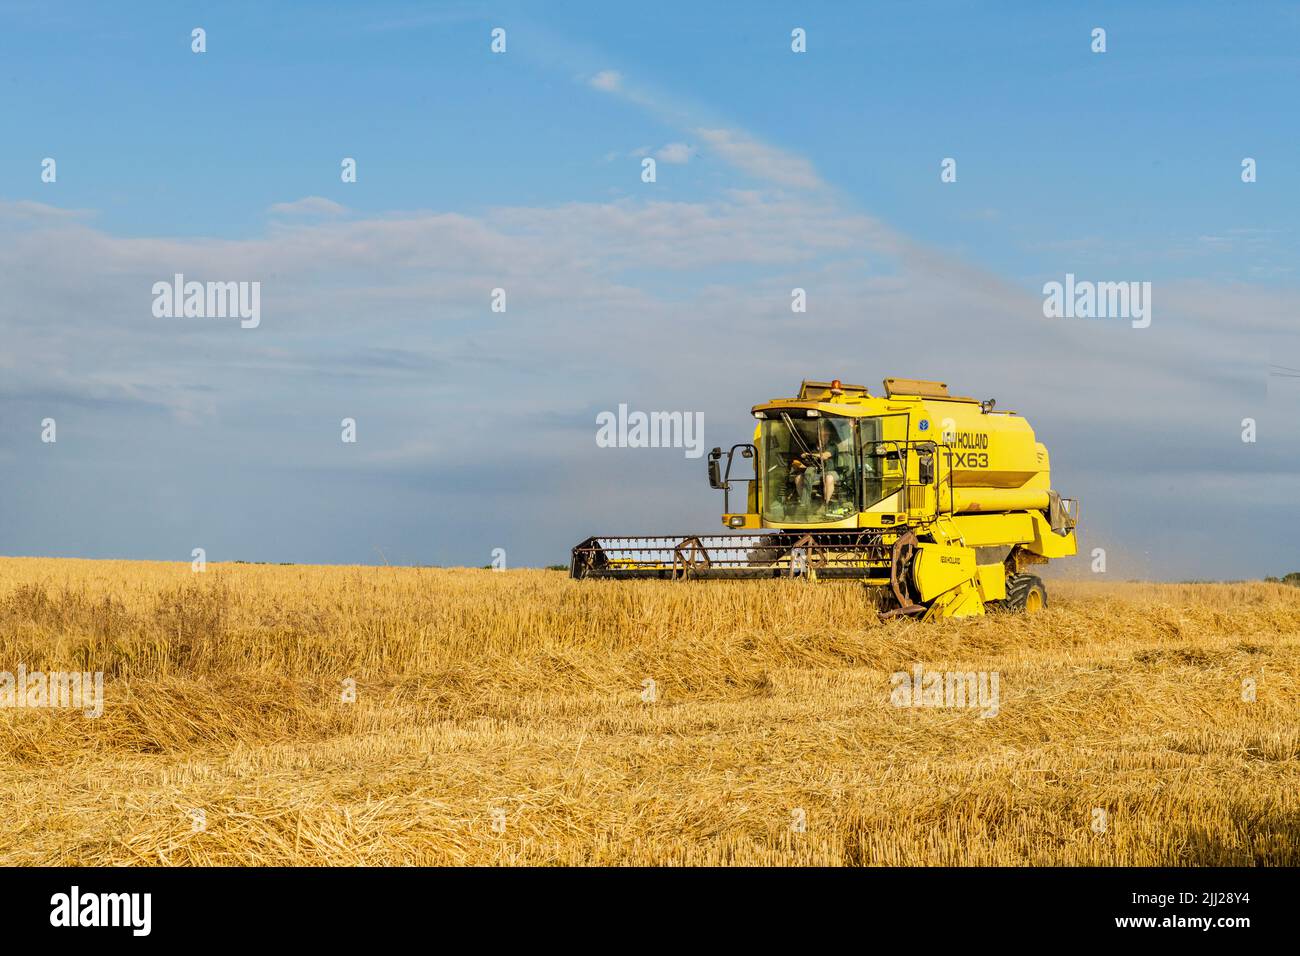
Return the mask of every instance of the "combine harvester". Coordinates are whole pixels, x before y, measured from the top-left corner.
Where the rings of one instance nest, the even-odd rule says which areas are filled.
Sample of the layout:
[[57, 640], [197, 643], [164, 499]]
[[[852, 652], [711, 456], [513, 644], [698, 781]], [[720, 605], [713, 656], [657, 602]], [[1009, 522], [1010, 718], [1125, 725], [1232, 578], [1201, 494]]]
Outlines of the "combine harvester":
[[[884, 397], [871, 396], [863, 386], [803, 381], [797, 398], [775, 399], [753, 407], [756, 427], [752, 444], [735, 444], [726, 454], [714, 447], [708, 458], [709, 485], [724, 492], [723, 524], [732, 531], [711, 535], [590, 537], [572, 549], [572, 578], [724, 579], [782, 577], [860, 580], [871, 588], [884, 617], [911, 616], [925, 619], [979, 615], [992, 608], [1034, 613], [1047, 605], [1046, 587], [1027, 568], [1076, 553], [1077, 499], [1062, 498], [1050, 485], [1048, 453], [1024, 418], [1010, 411], [994, 411], [994, 402], [951, 396], [945, 383], [890, 378], [884, 381]], [[739, 460], [752, 462], [753, 476], [732, 476]]]

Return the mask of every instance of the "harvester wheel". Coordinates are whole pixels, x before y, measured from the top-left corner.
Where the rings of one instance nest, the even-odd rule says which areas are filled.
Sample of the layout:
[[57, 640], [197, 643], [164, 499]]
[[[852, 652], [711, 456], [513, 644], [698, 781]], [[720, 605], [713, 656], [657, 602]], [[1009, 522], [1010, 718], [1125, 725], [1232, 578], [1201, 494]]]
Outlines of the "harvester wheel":
[[913, 531], [907, 530], [897, 538], [892, 548], [890, 585], [896, 602], [896, 607], [879, 614], [882, 620], [900, 616], [915, 616], [923, 614], [928, 610], [926, 606], [917, 602], [912, 593], [913, 587], [911, 579], [912, 565], [919, 548], [919, 540]]
[[1005, 611], [1032, 614], [1047, 608], [1047, 592], [1041, 579], [1033, 574], [1018, 574], [1007, 577], [1007, 598], [998, 605]]

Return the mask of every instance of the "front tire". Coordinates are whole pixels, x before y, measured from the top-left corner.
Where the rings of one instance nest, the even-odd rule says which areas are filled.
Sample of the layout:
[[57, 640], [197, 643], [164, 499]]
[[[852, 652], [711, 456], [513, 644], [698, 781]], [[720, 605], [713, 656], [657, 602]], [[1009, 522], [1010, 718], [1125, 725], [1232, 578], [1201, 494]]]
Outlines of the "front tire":
[[1007, 596], [1005, 600], [997, 603], [998, 608], [1013, 613], [1034, 614], [1046, 609], [1048, 603], [1045, 585], [1038, 576], [1030, 574], [1008, 575], [1007, 582]]

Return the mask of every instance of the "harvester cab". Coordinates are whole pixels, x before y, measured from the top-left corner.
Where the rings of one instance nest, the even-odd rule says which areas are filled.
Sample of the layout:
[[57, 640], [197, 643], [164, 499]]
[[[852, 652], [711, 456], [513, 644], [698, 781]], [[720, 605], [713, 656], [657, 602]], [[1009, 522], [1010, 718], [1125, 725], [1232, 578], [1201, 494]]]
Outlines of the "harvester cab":
[[573, 549], [571, 575], [576, 578], [656, 578], [689, 579], [775, 577], [860, 580], [870, 587], [884, 616], [971, 616], [992, 608], [1034, 612], [1046, 606], [1046, 588], [1030, 567], [1077, 552], [1078, 500], [1061, 497], [1051, 486], [1048, 454], [1025, 419], [1010, 411], [995, 410], [995, 402], [951, 396], [945, 383], [889, 378], [880, 397], [861, 386], [804, 380], [796, 397], [772, 399], [751, 409], [756, 422], [752, 441], [713, 449], [706, 460], [710, 486], [724, 493], [722, 522], [728, 533], [589, 538]]

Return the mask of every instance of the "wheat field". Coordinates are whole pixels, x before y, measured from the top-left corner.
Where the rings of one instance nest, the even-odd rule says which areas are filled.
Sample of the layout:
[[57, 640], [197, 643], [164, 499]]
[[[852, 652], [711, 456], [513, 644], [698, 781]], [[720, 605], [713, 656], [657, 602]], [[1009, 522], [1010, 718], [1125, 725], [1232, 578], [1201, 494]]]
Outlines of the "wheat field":
[[[573, 582], [557, 571], [222, 565], [195, 574], [188, 564], [0, 558], [0, 671], [104, 671], [104, 711], [97, 720], [71, 708], [0, 708], [0, 864], [169, 865], [1295, 865], [1300, 862], [1300, 588], [1266, 583], [1192, 585], [1048, 583], [1052, 607], [1034, 618], [1000, 615], [962, 621], [878, 623], [858, 584], [794, 582]], [[924, 668], [998, 674], [1000, 701], [995, 717], [967, 707], [901, 707], [891, 700], [891, 674]]]

